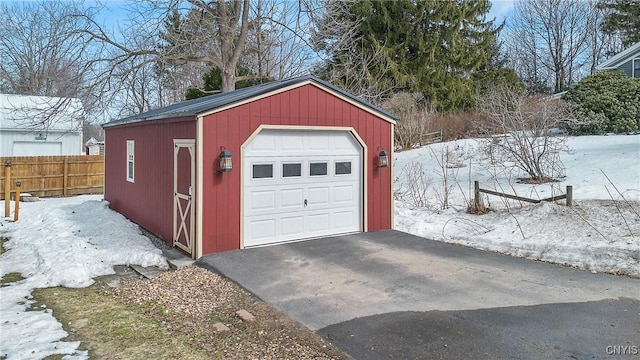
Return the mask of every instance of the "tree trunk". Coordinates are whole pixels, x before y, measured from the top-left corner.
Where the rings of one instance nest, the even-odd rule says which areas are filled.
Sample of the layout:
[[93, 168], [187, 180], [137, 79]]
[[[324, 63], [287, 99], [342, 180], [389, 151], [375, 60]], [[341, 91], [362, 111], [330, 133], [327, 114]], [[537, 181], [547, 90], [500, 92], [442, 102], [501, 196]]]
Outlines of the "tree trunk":
[[228, 69], [230, 68], [223, 69], [221, 72], [222, 82], [221, 87], [221, 91], [223, 92], [227, 92], [235, 90], [235, 65], [234, 63], [234, 68]]

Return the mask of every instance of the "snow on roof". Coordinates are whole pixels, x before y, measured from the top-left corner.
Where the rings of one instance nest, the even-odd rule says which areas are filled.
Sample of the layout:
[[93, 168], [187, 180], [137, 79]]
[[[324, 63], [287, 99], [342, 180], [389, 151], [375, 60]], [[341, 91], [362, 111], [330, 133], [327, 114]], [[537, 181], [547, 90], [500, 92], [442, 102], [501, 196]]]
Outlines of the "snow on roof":
[[34, 130], [57, 131], [81, 131], [84, 116], [84, 110], [82, 104], [78, 98], [70, 98], [0, 94], [0, 130]]
[[309, 82], [313, 83], [336, 93], [359, 105], [393, 121], [397, 120], [397, 117], [384, 110], [373, 105], [331, 84], [311, 75], [307, 75], [294, 78], [270, 82], [250, 87], [196, 99], [185, 101], [164, 107], [103, 124], [103, 128], [149, 120], [154, 120], [199, 115], [207, 112], [236, 104], [252, 98], [257, 98], [281, 89]]

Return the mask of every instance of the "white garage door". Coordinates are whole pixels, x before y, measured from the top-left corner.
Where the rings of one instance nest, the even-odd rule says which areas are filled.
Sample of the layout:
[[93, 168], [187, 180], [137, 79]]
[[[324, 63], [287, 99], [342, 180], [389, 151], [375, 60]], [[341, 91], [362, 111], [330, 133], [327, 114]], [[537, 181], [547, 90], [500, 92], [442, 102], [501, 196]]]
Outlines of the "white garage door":
[[13, 156], [44, 156], [61, 155], [62, 151], [62, 142], [22, 142], [16, 141], [13, 145]]
[[337, 234], [362, 231], [362, 148], [349, 131], [305, 131], [263, 130], [249, 143], [244, 152], [244, 246], [253, 246]]

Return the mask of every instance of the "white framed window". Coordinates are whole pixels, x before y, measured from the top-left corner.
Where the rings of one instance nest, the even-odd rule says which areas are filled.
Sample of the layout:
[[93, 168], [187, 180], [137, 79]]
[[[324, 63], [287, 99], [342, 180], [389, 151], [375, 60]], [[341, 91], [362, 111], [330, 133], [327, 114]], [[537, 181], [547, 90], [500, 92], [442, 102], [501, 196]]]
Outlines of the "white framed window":
[[253, 164], [252, 167], [252, 179], [269, 179], [273, 178], [273, 164]]
[[302, 173], [302, 163], [283, 163], [282, 166], [282, 176], [283, 178], [290, 177], [301, 177]]
[[126, 144], [127, 148], [126, 173], [126, 180], [130, 182], [134, 182], [135, 155], [134, 144], [134, 140], [127, 140]]
[[334, 163], [335, 169], [335, 175], [350, 175], [351, 173], [351, 161], [338, 161]]
[[327, 162], [310, 162], [309, 165], [309, 176], [324, 176], [328, 174], [327, 167]]
[[640, 58], [637, 58], [633, 60], [633, 74], [632, 74], [634, 78], [640, 78]]

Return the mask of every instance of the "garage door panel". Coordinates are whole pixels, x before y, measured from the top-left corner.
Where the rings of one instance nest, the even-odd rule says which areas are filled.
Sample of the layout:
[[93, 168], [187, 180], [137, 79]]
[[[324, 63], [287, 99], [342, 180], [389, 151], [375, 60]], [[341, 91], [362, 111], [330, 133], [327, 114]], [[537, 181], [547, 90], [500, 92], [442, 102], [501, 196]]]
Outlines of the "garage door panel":
[[[351, 232], [361, 231], [363, 222], [362, 197], [362, 148], [349, 132], [329, 131], [309, 131], [263, 130], [245, 148], [242, 161], [244, 172], [244, 223], [243, 246], [253, 246]], [[253, 164], [273, 164], [273, 173], [267, 178], [252, 179]]]
[[307, 216], [307, 229], [309, 233], [326, 232], [330, 230], [330, 220], [331, 216], [330, 216], [329, 212], [324, 212], [318, 213], [311, 214]]
[[323, 187], [317, 187], [309, 188], [307, 198], [309, 207], [315, 207], [319, 206], [328, 205], [330, 200], [330, 189], [327, 185]]
[[303, 208], [304, 198], [304, 193], [302, 188], [294, 188], [292, 189], [282, 189], [280, 192], [280, 196], [281, 202], [280, 207], [285, 210], [289, 211], [293, 209], [298, 209], [298, 210]]
[[355, 148], [354, 147], [354, 140], [347, 137], [337, 137], [332, 140], [334, 140], [333, 149], [340, 151], [344, 151], [348, 152]]
[[265, 219], [257, 220], [257, 219], [250, 222], [250, 237], [260, 243], [264, 243], [267, 241], [275, 239], [276, 231], [276, 219]]
[[356, 191], [355, 186], [351, 185], [339, 185], [333, 187], [334, 201], [335, 204], [346, 205], [352, 204], [356, 195], [357, 195]]
[[304, 138], [300, 136], [298, 132], [293, 133], [284, 133], [277, 137], [276, 136], [276, 140], [279, 146], [279, 150], [287, 152], [296, 151], [299, 156], [304, 150]]
[[258, 136], [251, 141], [252, 148], [251, 150], [253, 154], [268, 153], [272, 153], [277, 150], [276, 145], [276, 139], [272, 137], [262, 137]]
[[357, 223], [356, 218], [357, 220], [357, 214], [351, 210], [345, 211], [337, 211], [333, 213], [334, 217], [334, 227], [340, 229], [350, 229], [354, 227]]
[[250, 204], [251, 204], [250, 211], [272, 210], [276, 209], [276, 190], [265, 190], [263, 191], [251, 191], [249, 195], [251, 199]]
[[294, 239], [298, 236], [303, 236], [304, 232], [304, 216], [295, 216], [291, 217], [281, 217], [281, 233], [285, 238], [284, 240]]

